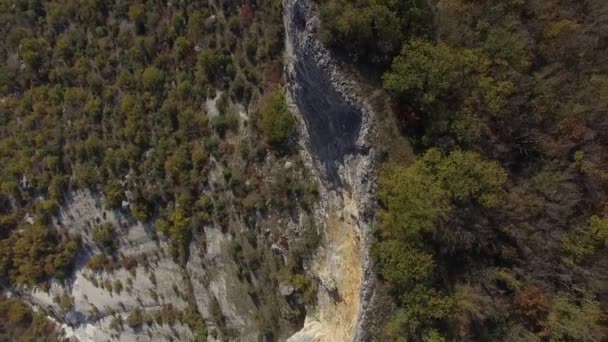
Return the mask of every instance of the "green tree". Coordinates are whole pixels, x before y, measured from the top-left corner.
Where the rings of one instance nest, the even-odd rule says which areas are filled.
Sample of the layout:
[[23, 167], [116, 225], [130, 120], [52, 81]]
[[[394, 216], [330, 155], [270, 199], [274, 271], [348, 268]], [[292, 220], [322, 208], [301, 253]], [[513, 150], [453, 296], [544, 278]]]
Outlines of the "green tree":
[[[477, 50], [451, 47], [442, 42], [436, 43], [418, 38], [414, 38], [405, 44], [399, 56], [394, 59], [390, 70], [384, 74], [383, 79], [385, 88], [396, 96], [399, 101], [413, 105], [418, 115], [421, 116], [427, 139], [437, 135], [446, 133], [459, 118], [455, 115], [460, 109], [461, 102], [466, 99], [478, 84], [477, 78], [479, 73], [487, 68], [487, 62], [484, 56]], [[488, 95], [508, 93], [505, 86], [501, 87]], [[455, 133], [462, 132], [462, 126], [460, 129], [454, 128]], [[496, 100], [490, 104], [502, 104]]]
[[552, 341], [566, 341], [570, 340], [577, 341], [592, 341], [599, 340], [601, 328], [600, 322], [602, 314], [598, 302], [587, 299], [583, 299], [579, 304], [561, 292], [554, 300], [549, 313], [548, 320], [548, 324]]
[[589, 220], [589, 225], [593, 234], [594, 238], [602, 243], [604, 247], [608, 247], [608, 217], [601, 217], [594, 215]]
[[482, 61], [472, 50], [453, 48], [441, 42], [435, 43], [420, 39], [412, 39], [405, 44], [400, 55], [394, 59], [391, 69], [384, 77], [384, 87], [398, 96], [410, 100], [419, 108], [424, 111], [431, 112], [439, 110], [446, 110], [449, 103], [463, 91], [462, 87], [469, 82], [469, 78]]
[[374, 244], [372, 251], [379, 274], [398, 296], [398, 301], [403, 308], [392, 318], [387, 327], [387, 334], [392, 337], [403, 336], [418, 336], [430, 333], [433, 322], [445, 320], [450, 317], [453, 310], [453, 299], [443, 295], [435, 287], [435, 257], [432, 252], [436, 243], [442, 239], [433, 237], [451, 234], [449, 224], [457, 208], [474, 206], [489, 208], [493, 208], [501, 204], [502, 188], [506, 180], [506, 173], [497, 162], [485, 160], [475, 152], [455, 150], [447, 155], [438, 149], [432, 148], [408, 167], [397, 165], [389, 165], [380, 173], [378, 197], [383, 208], [380, 212], [380, 239]]
[[437, 220], [445, 218], [449, 215], [451, 208], [446, 192], [431, 174], [424, 174], [423, 163], [417, 163], [409, 168], [393, 165], [384, 170], [379, 181], [379, 198], [386, 209], [380, 212], [381, 219], [384, 227], [389, 228], [385, 231], [388, 236], [417, 236], [423, 232], [433, 231]]
[[166, 159], [164, 166], [165, 171], [166, 175], [175, 181], [180, 181], [183, 177], [187, 175], [188, 167], [188, 160], [186, 155], [180, 149]]
[[169, 236], [173, 244], [173, 253], [174, 257], [180, 256], [184, 262], [185, 261], [188, 246], [191, 238], [190, 219], [185, 211], [180, 208], [176, 208], [169, 216], [169, 224], [168, 230]]
[[187, 40], [189, 39], [183, 36], [179, 36], [175, 41], [175, 53], [176, 51], [178, 57], [181, 58], [185, 58], [188, 54], [190, 51], [190, 41]]
[[131, 21], [137, 25], [140, 26], [144, 25], [146, 20], [146, 12], [144, 4], [140, 3], [134, 3], [129, 7], [128, 12], [128, 16]]
[[211, 119], [211, 126], [216, 130], [220, 137], [224, 137], [225, 133], [229, 130], [235, 131], [238, 130], [239, 124], [239, 114], [234, 110], [230, 110], [226, 112], [218, 114]]
[[501, 204], [502, 189], [507, 179], [507, 173], [497, 162], [485, 160], [476, 152], [457, 150], [453, 151], [448, 155], [443, 155], [438, 149], [430, 149], [423, 158], [423, 162], [429, 167], [429, 171], [435, 171], [440, 182], [443, 188], [447, 190], [452, 200], [460, 201], [471, 200], [476, 202], [487, 208], [494, 208]]
[[406, 35], [415, 33], [426, 32], [431, 21], [425, 2], [418, 0], [408, 0], [404, 1], [384, 0], [358, 1], [330, 0], [322, 2], [320, 7], [321, 29], [321, 37], [324, 42], [331, 47], [339, 49], [345, 52], [356, 61], [376, 63], [382, 65], [388, 62], [398, 51]]
[[229, 57], [225, 55], [219, 51], [215, 49], [206, 49], [200, 53], [197, 63], [197, 67], [208, 80], [212, 82], [217, 80], [226, 72], [226, 68], [230, 61]]
[[164, 77], [162, 71], [154, 67], [149, 67], [144, 70], [142, 74], [142, 82], [145, 90], [159, 90], [164, 83], [163, 81]]
[[92, 235], [95, 242], [101, 247], [106, 249], [111, 250], [115, 247], [115, 237], [116, 231], [111, 223], [107, 223], [95, 228], [94, 229]]
[[21, 51], [21, 56], [23, 60], [31, 69], [36, 70], [42, 66], [46, 59], [46, 55], [48, 51], [48, 44], [45, 40], [41, 38], [37, 39], [33, 38], [25, 38], [20, 41]]
[[428, 334], [432, 324], [429, 322], [436, 321], [448, 318], [452, 314], [454, 305], [452, 299], [443, 295], [437, 291], [431, 288], [422, 285], [418, 285], [402, 294], [400, 299], [402, 303], [406, 303], [404, 308], [391, 318], [387, 326], [387, 331], [388, 335], [395, 339], [406, 337], [414, 338], [412, 337]]
[[115, 180], [109, 180], [104, 186], [103, 190], [105, 197], [105, 204], [106, 208], [111, 209], [115, 209], [120, 207], [124, 198], [122, 186], [119, 181]]
[[381, 277], [398, 291], [407, 291], [417, 284], [424, 284], [428, 282], [433, 273], [435, 264], [433, 259], [433, 255], [424, 251], [413, 243], [409, 243], [394, 239], [388, 239], [380, 242], [374, 246], [373, 252], [379, 265], [382, 265], [379, 269]]
[[260, 124], [266, 141], [275, 146], [283, 145], [287, 142], [294, 130], [295, 126], [295, 120], [293, 116], [290, 112], [287, 106], [284, 95], [279, 91], [275, 91], [266, 97], [260, 109]]
[[9, 321], [14, 323], [18, 322], [22, 322], [26, 320], [31, 320], [31, 312], [27, 306], [27, 305], [20, 301], [16, 301], [11, 303], [9, 307], [8, 317]]
[[528, 48], [526, 45], [526, 40], [518, 34], [502, 27], [493, 27], [487, 32], [485, 41], [482, 47], [494, 57], [493, 62], [497, 64], [510, 65], [514, 68], [522, 71], [529, 67], [530, 59]]

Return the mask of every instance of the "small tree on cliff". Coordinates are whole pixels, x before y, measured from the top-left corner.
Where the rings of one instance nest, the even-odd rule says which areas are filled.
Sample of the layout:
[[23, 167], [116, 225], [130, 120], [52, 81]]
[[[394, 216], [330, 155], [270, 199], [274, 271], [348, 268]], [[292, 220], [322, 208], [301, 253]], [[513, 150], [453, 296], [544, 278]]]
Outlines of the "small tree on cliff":
[[266, 97], [260, 110], [260, 123], [263, 134], [267, 142], [274, 146], [280, 146], [285, 144], [294, 130], [295, 120], [289, 111], [283, 94], [279, 91], [275, 91]]

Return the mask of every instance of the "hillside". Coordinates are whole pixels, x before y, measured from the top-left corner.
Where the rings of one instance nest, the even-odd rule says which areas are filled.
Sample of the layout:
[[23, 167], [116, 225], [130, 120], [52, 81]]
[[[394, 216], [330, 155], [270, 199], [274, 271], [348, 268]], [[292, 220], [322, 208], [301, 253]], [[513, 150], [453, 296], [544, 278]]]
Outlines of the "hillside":
[[0, 0], [0, 315], [0, 340], [228, 341], [605, 341], [608, 331], [608, 2], [597, 0], [566, 1], [552, 0], [206, 0], [202, 1]]
[[0, 7], [2, 45], [0, 49], [0, 114], [1, 204], [0, 279], [8, 294], [21, 297], [64, 324], [68, 333], [82, 340], [119, 339], [231, 339], [237, 337], [279, 339], [294, 332], [304, 321], [305, 306], [316, 297], [316, 283], [302, 269], [319, 242], [312, 209], [319, 196], [318, 183], [300, 156], [295, 118], [289, 110], [283, 90], [282, 55], [284, 40], [280, 2], [206, 2], [2, 1]]

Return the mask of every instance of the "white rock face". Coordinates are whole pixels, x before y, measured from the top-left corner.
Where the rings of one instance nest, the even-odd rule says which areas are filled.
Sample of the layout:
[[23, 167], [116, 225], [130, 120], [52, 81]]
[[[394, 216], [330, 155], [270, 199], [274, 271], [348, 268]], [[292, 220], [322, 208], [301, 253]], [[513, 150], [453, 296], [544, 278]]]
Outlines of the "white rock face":
[[[155, 324], [150, 327], [145, 327], [140, 330], [135, 330], [128, 328], [119, 333], [111, 334], [114, 330], [111, 326], [112, 318], [106, 317], [93, 324], [86, 324], [80, 325], [75, 328], [65, 327], [67, 337], [75, 338], [81, 341], [103, 341], [112, 340], [145, 342], [160, 341], [172, 341], [176, 340], [183, 341], [190, 341], [194, 339], [194, 336], [188, 327], [180, 323], [174, 324], [172, 326]], [[117, 314], [117, 316], [122, 316], [125, 321], [127, 316], [123, 314]]]
[[[229, 248], [230, 239], [226, 237], [217, 229], [205, 227], [206, 243], [206, 253], [202, 259], [201, 250], [196, 242], [190, 245], [190, 258], [187, 264], [187, 268], [198, 310], [206, 321], [211, 321], [213, 317], [213, 306], [217, 305], [226, 321], [227, 328], [234, 331], [238, 331], [243, 340], [256, 340], [259, 335], [254, 319], [255, 315], [255, 307], [250, 298], [246, 296], [247, 292], [242, 283], [233, 279], [237, 271], [233, 262], [226, 259], [226, 252]], [[209, 263], [214, 267], [203, 267], [203, 263]]]
[[[75, 271], [70, 280], [64, 283], [52, 282], [48, 291], [33, 289], [25, 291], [21, 296], [36, 306], [44, 308], [63, 324], [67, 335], [82, 341], [144, 341], [193, 340], [194, 336], [187, 326], [178, 322], [171, 326], [155, 324], [144, 327], [136, 331], [123, 324], [123, 329], [116, 330], [110, 324], [120, 316], [125, 323], [130, 313], [137, 309], [144, 313], [152, 314], [170, 307], [179, 311], [188, 308], [188, 298], [190, 294], [202, 317], [209, 325], [209, 332], [213, 331], [213, 308], [217, 307], [224, 318], [226, 327], [246, 340], [257, 340], [259, 334], [255, 325], [255, 308], [241, 282], [236, 280], [237, 269], [229, 254], [230, 236], [212, 227], [204, 227], [206, 237], [204, 246], [195, 238], [190, 249], [190, 256], [185, 269], [176, 264], [167, 252], [167, 245], [155, 239], [150, 227], [130, 219], [118, 211], [108, 211], [103, 208], [103, 198], [84, 190], [71, 194], [54, 223], [60, 229], [65, 229], [72, 234], [80, 234], [85, 248], [79, 256]], [[128, 268], [119, 267], [111, 271], [94, 272], [85, 266], [90, 257], [103, 252], [95, 244], [91, 235], [93, 227], [110, 222], [115, 228], [116, 234], [115, 239], [119, 241], [118, 251], [124, 256], [124, 260], [137, 260], [139, 265]], [[74, 306], [67, 311], [61, 308], [58, 298], [70, 297]], [[122, 288], [119, 293], [116, 286], [118, 282]], [[210, 334], [208, 340], [215, 340]]]
[[[145, 333], [132, 331], [129, 327], [119, 332], [109, 327], [111, 321], [120, 316], [125, 320], [131, 312], [137, 309], [150, 313], [156, 312], [170, 306], [178, 310], [186, 308], [188, 304], [184, 298], [188, 291], [184, 277], [185, 273], [165, 252], [165, 246], [154, 240], [150, 231], [140, 223], [127, 218], [118, 212], [104, 210], [102, 206], [103, 199], [87, 191], [79, 191], [70, 195], [53, 224], [60, 229], [65, 229], [71, 234], [79, 234], [82, 238], [84, 250], [79, 256], [74, 274], [67, 283], [52, 282], [48, 292], [38, 289], [34, 289], [25, 294], [31, 303], [46, 309], [70, 326], [69, 334], [82, 341], [117, 340], [132, 341], [165, 340], [179, 336], [185, 337], [193, 335], [186, 326], [178, 323], [172, 327], [157, 325], [144, 328]], [[138, 265], [128, 269], [120, 268], [110, 271], [93, 272], [84, 266], [92, 255], [103, 253], [93, 242], [91, 234], [93, 227], [110, 222], [115, 227], [116, 239], [119, 243], [118, 249], [125, 259], [139, 260]], [[58, 299], [65, 297], [71, 299], [73, 306], [69, 309], [61, 309]], [[147, 260], [144, 266], [140, 260]]]

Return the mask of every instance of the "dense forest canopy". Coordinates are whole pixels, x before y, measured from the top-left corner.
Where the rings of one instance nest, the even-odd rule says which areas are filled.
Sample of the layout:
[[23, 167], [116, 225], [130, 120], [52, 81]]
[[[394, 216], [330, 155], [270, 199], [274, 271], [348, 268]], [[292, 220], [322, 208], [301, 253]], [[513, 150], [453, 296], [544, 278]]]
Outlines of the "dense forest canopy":
[[398, 153], [389, 150], [380, 169], [379, 199], [381, 206], [375, 254], [376, 269], [395, 308], [385, 324], [384, 338], [422, 340], [598, 341], [606, 338], [607, 280], [606, 229], [608, 225], [608, 135], [608, 2], [591, 0], [573, 2], [544, 0], [482, 1], [450, 0], [415, 1], [367, 0], [320, 0], [321, 37], [338, 55], [376, 77], [393, 99], [392, 111], [403, 135], [407, 136], [419, 155], [414, 162], [405, 163], [390, 156]]

